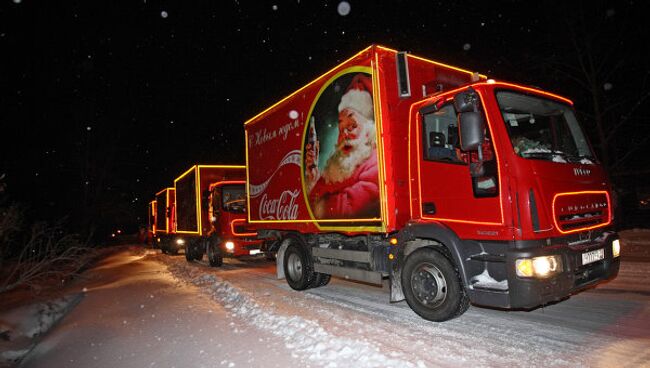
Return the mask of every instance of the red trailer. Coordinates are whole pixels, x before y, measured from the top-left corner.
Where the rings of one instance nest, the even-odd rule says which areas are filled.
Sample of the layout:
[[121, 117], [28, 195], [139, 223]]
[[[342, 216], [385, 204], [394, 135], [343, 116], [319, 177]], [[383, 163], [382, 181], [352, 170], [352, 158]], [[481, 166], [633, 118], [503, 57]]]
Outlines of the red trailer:
[[147, 218], [148, 218], [147, 228], [146, 243], [152, 245], [153, 245], [153, 241], [156, 229], [156, 210], [157, 202], [158, 201], [154, 200], [150, 202], [149, 201]]
[[576, 118], [571, 100], [539, 89], [489, 80], [482, 75], [373, 44], [264, 111], [245, 122], [249, 219], [263, 239], [276, 240], [279, 246], [277, 272], [297, 291], [326, 284], [332, 275], [379, 284], [388, 277], [391, 286], [390, 301], [406, 300], [413, 310], [427, 320], [442, 321], [461, 315], [471, 303], [501, 308], [532, 308], [565, 298], [579, 290], [616, 276], [619, 266], [619, 240], [612, 228], [613, 214], [610, 183]]
[[175, 221], [175, 188], [165, 188], [156, 194], [155, 207], [156, 209], [154, 227], [154, 246], [158, 247], [165, 253], [175, 253], [177, 252], [174, 247]]
[[260, 248], [261, 242], [255, 239], [255, 232], [246, 231], [243, 235], [232, 232], [243, 226], [239, 223], [246, 218], [244, 202], [245, 198], [245, 167], [241, 165], [195, 165], [174, 180], [174, 184], [176, 196], [176, 236], [174, 242], [176, 250], [184, 248], [187, 261], [199, 260], [207, 250], [211, 266], [220, 266], [224, 256], [235, 256], [255, 254], [261, 253]]

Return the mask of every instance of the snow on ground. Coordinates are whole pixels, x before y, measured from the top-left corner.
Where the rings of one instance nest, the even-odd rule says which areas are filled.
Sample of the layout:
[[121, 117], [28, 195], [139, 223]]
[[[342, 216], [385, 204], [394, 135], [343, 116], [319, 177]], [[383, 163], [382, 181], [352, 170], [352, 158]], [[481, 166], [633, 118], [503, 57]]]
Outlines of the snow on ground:
[[[71, 312], [44, 337], [23, 362], [25, 367], [156, 367], [452, 367], [459, 366], [494, 367], [498, 366], [521, 367], [650, 367], [650, 263], [646, 256], [650, 246], [650, 231], [633, 230], [622, 233], [623, 258], [620, 274], [615, 280], [574, 296], [562, 302], [531, 311], [503, 311], [472, 306], [462, 317], [443, 323], [428, 322], [413, 313], [405, 303], [388, 304], [388, 288], [334, 279], [328, 286], [297, 293], [275, 277], [275, 264], [262, 260], [227, 260], [222, 268], [209, 268], [205, 262], [187, 263], [183, 256], [171, 257], [152, 251], [124, 251], [107, 258], [87, 273], [87, 279], [69, 290], [69, 295], [77, 295], [86, 288], [85, 296]], [[12, 321], [30, 320], [28, 311], [23, 317], [15, 316]], [[5, 315], [0, 314], [0, 321], [6, 321]]]

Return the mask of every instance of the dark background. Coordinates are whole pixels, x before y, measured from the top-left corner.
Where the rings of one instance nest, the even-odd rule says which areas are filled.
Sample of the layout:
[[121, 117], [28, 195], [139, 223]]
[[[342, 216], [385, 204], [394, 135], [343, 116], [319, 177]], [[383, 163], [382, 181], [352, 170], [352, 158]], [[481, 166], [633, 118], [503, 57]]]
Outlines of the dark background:
[[242, 122], [374, 42], [488, 75], [492, 78], [537, 86], [573, 99], [598, 155], [611, 173], [623, 210], [620, 214], [623, 227], [646, 225], [648, 209], [640, 200], [650, 196], [650, 121], [648, 112], [650, 96], [649, 28], [643, 1], [597, 1], [573, 2], [555, 1], [348, 1], [350, 12], [344, 16], [338, 10], [341, 1], [235, 1], [62, 1], [0, 0], [0, 172], [0, 189], [14, 201], [28, 204], [32, 218], [53, 220], [67, 217], [69, 228], [84, 234], [92, 230], [99, 239], [119, 226], [129, 232], [146, 223], [146, 207], [157, 191], [173, 184], [173, 179], [194, 163], [244, 163]]

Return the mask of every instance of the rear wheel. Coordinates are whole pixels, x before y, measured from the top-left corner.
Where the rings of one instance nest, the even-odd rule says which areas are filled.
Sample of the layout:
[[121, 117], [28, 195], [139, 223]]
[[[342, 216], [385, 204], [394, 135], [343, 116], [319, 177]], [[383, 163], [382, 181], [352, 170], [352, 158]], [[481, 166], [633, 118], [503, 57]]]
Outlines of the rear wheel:
[[458, 273], [450, 260], [441, 253], [433, 249], [425, 248], [416, 251], [407, 257], [402, 273], [403, 291], [407, 302], [413, 311], [425, 319], [440, 322], [454, 318], [464, 313], [469, 306], [469, 299], [459, 277]]
[[194, 251], [193, 253], [192, 248], [189, 243], [190, 242], [186, 242], [185, 245], [185, 257], [187, 261], [188, 262], [192, 262], [194, 259]]
[[284, 271], [287, 282], [292, 289], [299, 290], [304, 290], [313, 287], [313, 283], [317, 275], [313, 271], [313, 267], [308, 253], [304, 246], [300, 245], [297, 240], [292, 240], [284, 254]]
[[218, 267], [222, 266], [223, 262], [223, 258], [221, 250], [219, 247], [220, 240], [217, 238], [211, 238], [207, 243], [206, 248], [206, 252], [208, 256], [209, 265], [212, 267]]
[[316, 277], [315, 277], [311, 287], [315, 287], [314, 288], [323, 286], [327, 285], [330, 281], [331, 280], [331, 276], [330, 274], [320, 273], [316, 273]]

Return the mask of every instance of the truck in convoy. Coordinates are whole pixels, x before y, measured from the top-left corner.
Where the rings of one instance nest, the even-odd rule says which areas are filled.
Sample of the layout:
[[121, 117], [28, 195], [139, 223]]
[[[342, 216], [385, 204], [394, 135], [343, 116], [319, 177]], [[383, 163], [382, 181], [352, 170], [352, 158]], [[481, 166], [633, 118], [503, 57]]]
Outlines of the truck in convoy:
[[427, 320], [444, 321], [460, 315], [472, 304], [507, 309], [530, 309], [569, 297], [573, 293], [618, 275], [620, 247], [617, 234], [612, 230], [613, 208], [610, 184], [577, 119], [570, 99], [540, 89], [492, 80], [483, 75], [373, 44], [245, 122], [249, 222], [254, 225], [260, 238], [278, 242], [277, 274], [297, 291], [328, 284], [331, 275], [376, 284], [388, 278], [392, 303], [405, 299], [412, 310]]
[[176, 195], [176, 233], [174, 243], [178, 249], [184, 248], [187, 261], [201, 260], [206, 252], [210, 265], [215, 267], [221, 265], [225, 256], [235, 257], [262, 254], [261, 243], [256, 237], [256, 233], [248, 229], [246, 218], [245, 167], [241, 165], [194, 165], [173, 181]]
[[160, 248], [163, 253], [177, 254], [177, 250], [174, 246], [175, 226], [175, 192], [174, 188], [165, 188], [157, 193], [155, 199], [155, 210], [156, 208], [154, 227], [154, 247]]

